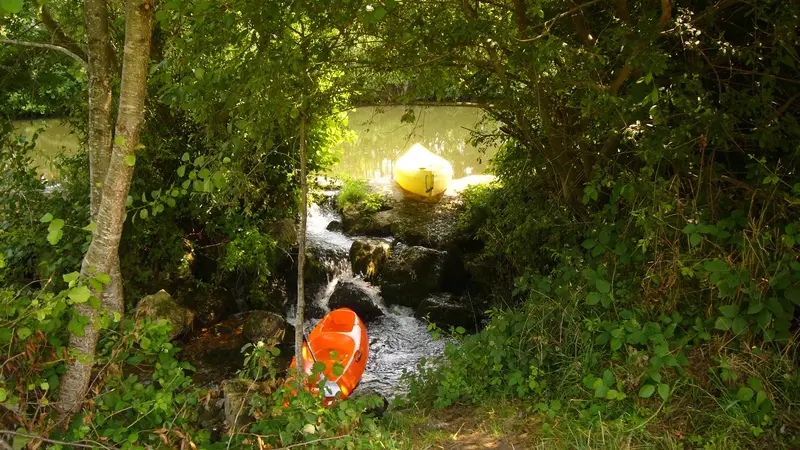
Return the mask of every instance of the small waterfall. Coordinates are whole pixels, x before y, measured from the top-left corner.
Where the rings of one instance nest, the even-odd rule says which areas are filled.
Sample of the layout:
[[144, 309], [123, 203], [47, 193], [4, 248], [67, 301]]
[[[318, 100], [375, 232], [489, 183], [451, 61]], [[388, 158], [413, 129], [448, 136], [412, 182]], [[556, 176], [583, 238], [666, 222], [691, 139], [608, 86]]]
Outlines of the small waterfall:
[[[442, 354], [444, 342], [433, 340], [428, 332], [426, 323], [413, 315], [412, 309], [396, 305], [385, 306], [379, 289], [352, 273], [349, 258], [349, 249], [355, 239], [335, 231], [328, 231], [327, 227], [331, 221], [341, 219], [331, 209], [314, 204], [309, 209], [307, 225], [307, 244], [309, 249], [318, 256], [327, 273], [327, 283], [313, 298], [313, 305], [307, 305], [307, 309], [318, 308], [325, 312], [329, 311], [328, 302], [338, 283], [345, 281], [355, 284], [364, 290], [385, 315], [367, 323], [367, 330], [370, 342], [370, 351], [366, 370], [358, 389], [371, 389], [390, 399], [403, 391], [399, 383], [404, 371], [415, 372], [418, 362], [424, 357], [428, 358]], [[294, 306], [287, 313], [287, 319], [290, 323], [297, 324]], [[320, 319], [305, 320], [305, 330], [310, 331]]]

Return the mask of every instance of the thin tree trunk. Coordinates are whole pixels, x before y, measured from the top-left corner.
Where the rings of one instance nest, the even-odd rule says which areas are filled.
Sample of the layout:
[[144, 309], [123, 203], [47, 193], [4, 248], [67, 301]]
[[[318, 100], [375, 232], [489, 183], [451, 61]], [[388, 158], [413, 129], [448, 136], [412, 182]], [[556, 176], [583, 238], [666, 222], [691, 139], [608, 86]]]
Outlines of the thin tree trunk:
[[108, 10], [106, 0], [85, 0], [85, 21], [87, 30], [89, 87], [88, 146], [90, 166], [90, 194], [91, 216], [95, 221], [102, 197], [103, 186], [110, 162], [112, 149], [112, 74], [113, 68], [109, 45], [110, 39], [108, 24]]
[[[117, 69], [116, 57], [110, 43], [107, 0], [85, 0], [85, 20], [88, 40], [89, 108], [88, 125], [89, 129], [87, 146], [89, 154], [90, 192], [90, 219], [96, 221], [101, 202], [103, 188], [111, 159], [113, 134], [112, 101], [112, 82]], [[120, 314], [124, 313], [124, 300], [122, 286], [122, 280], [118, 256], [109, 274], [112, 282], [103, 294], [103, 308]]]
[[[96, 227], [92, 241], [83, 261], [81, 272], [83, 278], [95, 276], [99, 273], [114, 275], [114, 271], [118, 266], [118, 249], [125, 217], [125, 207], [134, 169], [125, 162], [126, 157], [134, 154], [143, 122], [148, 69], [153, 9], [148, 0], [128, 0], [126, 4], [126, 28], [119, 108], [115, 135], [121, 137], [120, 142], [114, 144], [108, 171], [103, 188], [101, 203], [97, 214]], [[76, 306], [77, 313], [89, 319], [82, 336], [70, 335], [70, 351], [72, 358], [68, 363], [67, 370], [61, 381], [59, 408], [62, 413], [68, 414], [79, 409], [86, 394], [89, 385], [98, 335], [97, 325], [98, 311], [84, 303]], [[105, 297], [109, 303], [115, 303], [113, 289], [107, 289]]]
[[301, 196], [300, 221], [300, 228], [298, 234], [298, 268], [297, 291], [297, 306], [295, 330], [295, 349], [298, 372], [298, 380], [302, 380], [305, 366], [302, 353], [302, 349], [304, 338], [304, 332], [303, 328], [305, 312], [304, 281], [304, 272], [306, 244], [307, 202], [308, 187], [307, 186], [307, 152], [306, 148], [307, 142], [307, 118], [305, 113], [301, 113], [300, 128], [300, 174]]

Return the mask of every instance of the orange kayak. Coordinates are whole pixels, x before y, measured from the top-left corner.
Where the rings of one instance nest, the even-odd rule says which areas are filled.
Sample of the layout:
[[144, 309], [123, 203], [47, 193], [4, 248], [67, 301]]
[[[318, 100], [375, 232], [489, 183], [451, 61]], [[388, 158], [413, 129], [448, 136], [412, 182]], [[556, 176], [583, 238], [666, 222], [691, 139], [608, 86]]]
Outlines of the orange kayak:
[[[360, 381], [365, 370], [368, 357], [368, 340], [366, 326], [354, 311], [348, 308], [341, 308], [332, 311], [323, 318], [310, 333], [302, 348], [305, 373], [310, 375], [315, 361], [325, 363], [325, 368], [322, 372], [327, 382], [334, 383], [337, 387], [342, 399], [347, 398], [353, 391]], [[319, 379], [309, 381], [309, 389], [313, 392], [319, 391], [316, 386]], [[295, 369], [297, 362], [293, 357], [290, 367]], [[336, 395], [326, 388], [326, 397]]]

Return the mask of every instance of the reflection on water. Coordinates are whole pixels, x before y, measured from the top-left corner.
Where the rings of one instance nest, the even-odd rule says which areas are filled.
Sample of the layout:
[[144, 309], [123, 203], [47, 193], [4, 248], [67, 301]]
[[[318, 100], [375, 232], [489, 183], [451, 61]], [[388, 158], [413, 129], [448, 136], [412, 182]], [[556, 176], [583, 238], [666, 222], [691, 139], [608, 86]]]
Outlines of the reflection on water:
[[471, 129], [489, 133], [496, 131], [496, 124], [484, 119], [481, 109], [468, 107], [414, 107], [414, 123], [402, 123], [401, 118], [405, 112], [405, 107], [361, 108], [350, 111], [348, 115], [350, 128], [358, 135], [354, 142], [343, 144], [338, 154], [340, 162], [330, 170], [335, 175], [343, 175], [366, 179], [390, 177], [392, 173], [392, 162], [403, 152], [418, 142], [453, 164], [455, 178], [484, 173], [489, 159], [497, 151], [494, 147], [479, 149], [469, 143]]
[[20, 137], [24, 137], [28, 140], [32, 140], [34, 134], [39, 132], [39, 128], [45, 128], [44, 132], [39, 133], [35, 150], [31, 156], [38, 173], [51, 180], [56, 175], [53, 162], [56, 157], [60, 155], [70, 156], [76, 154], [80, 147], [78, 137], [71, 132], [69, 125], [59, 119], [37, 119], [35, 120], [25, 120], [13, 121], [13, 135]]

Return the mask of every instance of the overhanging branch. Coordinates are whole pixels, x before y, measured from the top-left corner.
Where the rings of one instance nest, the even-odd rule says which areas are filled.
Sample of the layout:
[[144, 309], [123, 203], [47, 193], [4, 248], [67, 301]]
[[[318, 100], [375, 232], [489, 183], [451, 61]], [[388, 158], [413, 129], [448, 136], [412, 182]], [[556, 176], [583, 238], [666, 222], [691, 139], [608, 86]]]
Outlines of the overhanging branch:
[[70, 57], [81, 64], [82, 66], [86, 67], [86, 62], [79, 56], [67, 49], [63, 47], [56, 45], [43, 43], [24, 41], [8, 39], [0, 39], [0, 44], [8, 44], [47, 49], [58, 51]]

